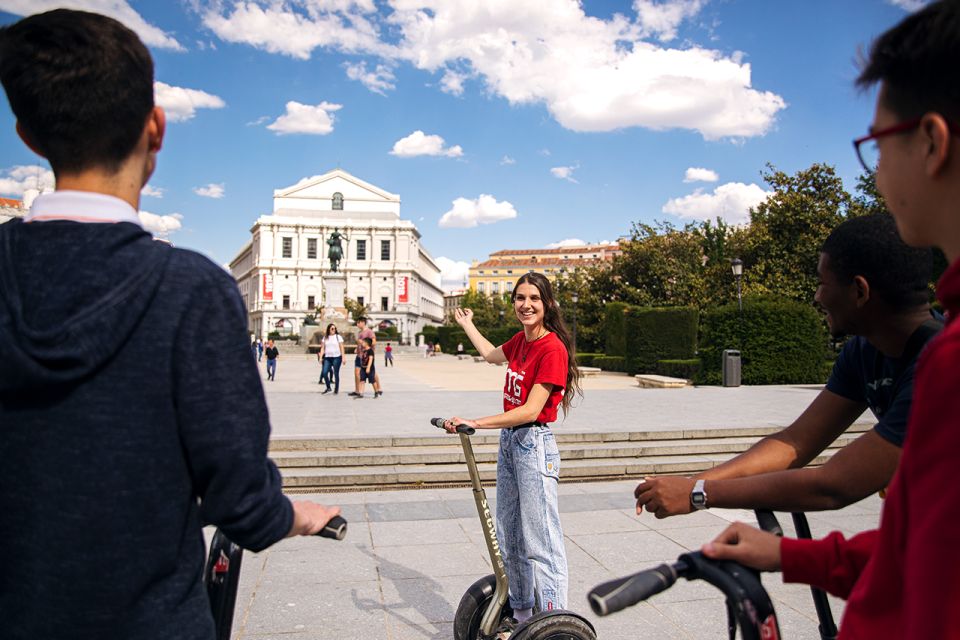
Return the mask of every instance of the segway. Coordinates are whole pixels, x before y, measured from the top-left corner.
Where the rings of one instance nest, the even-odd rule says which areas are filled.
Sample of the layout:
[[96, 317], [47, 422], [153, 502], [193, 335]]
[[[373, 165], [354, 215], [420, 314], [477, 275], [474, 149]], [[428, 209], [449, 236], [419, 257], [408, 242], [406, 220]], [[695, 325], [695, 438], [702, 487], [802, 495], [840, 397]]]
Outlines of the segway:
[[[243, 548], [229, 540], [218, 528], [212, 538], [203, 576], [215, 625], [217, 640], [230, 640], [243, 553]], [[342, 541], [346, 534], [347, 524], [345, 519], [336, 515], [322, 530], [315, 535]]]
[[[508, 603], [508, 580], [496, 533], [494, 517], [491, 513], [480, 479], [472, 446], [469, 436], [475, 434], [475, 428], [459, 424], [456, 429], [464, 452], [479, 518], [483, 527], [484, 536], [494, 573], [478, 580], [470, 586], [461, 599], [455, 615], [454, 626], [454, 640], [492, 640], [496, 638], [502, 621], [513, 616], [513, 612]], [[509, 636], [510, 640], [596, 640], [596, 633], [592, 624], [582, 616], [569, 610], [557, 609], [537, 613], [525, 622], [517, 625]], [[443, 428], [447, 420], [440, 418], [433, 418], [430, 423], [439, 428]]]

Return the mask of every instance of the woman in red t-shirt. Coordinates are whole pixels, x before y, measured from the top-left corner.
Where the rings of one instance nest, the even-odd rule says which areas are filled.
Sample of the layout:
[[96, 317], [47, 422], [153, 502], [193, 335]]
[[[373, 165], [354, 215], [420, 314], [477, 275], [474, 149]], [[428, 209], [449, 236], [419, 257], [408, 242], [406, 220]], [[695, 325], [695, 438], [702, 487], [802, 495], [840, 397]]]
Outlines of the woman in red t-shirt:
[[497, 530], [510, 584], [509, 602], [518, 623], [532, 616], [535, 604], [542, 611], [565, 608], [567, 593], [567, 565], [559, 514], [557, 489], [560, 461], [557, 445], [548, 424], [556, 420], [558, 407], [567, 412], [574, 394], [579, 393], [579, 377], [571, 337], [564, 324], [549, 282], [543, 275], [530, 272], [518, 279], [512, 294], [515, 314], [524, 329], [504, 344], [495, 348], [473, 325], [471, 309], [456, 309], [455, 316], [474, 346], [487, 362], [508, 364], [503, 394], [503, 413], [476, 419], [452, 418], [446, 427], [451, 434], [460, 423], [480, 429], [501, 429], [497, 474]]

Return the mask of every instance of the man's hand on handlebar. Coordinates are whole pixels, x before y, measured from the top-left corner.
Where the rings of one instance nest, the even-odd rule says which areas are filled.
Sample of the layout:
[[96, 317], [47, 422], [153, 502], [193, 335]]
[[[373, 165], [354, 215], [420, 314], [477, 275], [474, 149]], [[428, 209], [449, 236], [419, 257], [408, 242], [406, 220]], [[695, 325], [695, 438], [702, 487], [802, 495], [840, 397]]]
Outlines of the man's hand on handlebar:
[[702, 551], [705, 556], [717, 560], [730, 560], [751, 568], [763, 571], [779, 571], [781, 567], [780, 537], [760, 530], [742, 523], [738, 522], [731, 525], [711, 542], [704, 545]]
[[318, 503], [304, 500], [292, 501], [294, 517], [293, 524], [287, 537], [313, 535], [317, 533], [334, 517], [340, 514], [340, 507], [336, 506], [329, 507]]
[[634, 492], [636, 500], [636, 515], [641, 515], [644, 509], [654, 514], [659, 520], [670, 516], [690, 513], [692, 509], [690, 501], [690, 495], [695, 483], [694, 479], [689, 477], [647, 477], [639, 483]]

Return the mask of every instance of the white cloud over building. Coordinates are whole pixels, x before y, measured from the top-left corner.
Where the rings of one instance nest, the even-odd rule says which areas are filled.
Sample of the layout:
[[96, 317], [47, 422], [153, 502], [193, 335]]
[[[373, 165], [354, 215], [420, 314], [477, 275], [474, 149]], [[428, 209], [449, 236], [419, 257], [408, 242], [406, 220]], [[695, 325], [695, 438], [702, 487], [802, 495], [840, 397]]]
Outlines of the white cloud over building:
[[462, 149], [458, 144], [451, 147], [445, 147], [445, 141], [440, 135], [428, 135], [419, 129], [409, 135], [397, 141], [389, 154], [401, 157], [413, 157], [425, 155], [430, 156], [459, 157], [463, 155]]
[[476, 199], [458, 198], [453, 201], [451, 209], [442, 216], [438, 225], [443, 228], [470, 228], [516, 218], [518, 214], [513, 205], [507, 201], [497, 201], [492, 195], [482, 194]]
[[271, 124], [267, 125], [267, 129], [274, 131], [279, 135], [301, 134], [318, 135], [327, 135], [333, 132], [335, 119], [334, 113], [342, 108], [342, 105], [333, 103], [323, 102], [317, 105], [308, 105], [289, 100], [286, 104], [286, 113], [280, 116]]

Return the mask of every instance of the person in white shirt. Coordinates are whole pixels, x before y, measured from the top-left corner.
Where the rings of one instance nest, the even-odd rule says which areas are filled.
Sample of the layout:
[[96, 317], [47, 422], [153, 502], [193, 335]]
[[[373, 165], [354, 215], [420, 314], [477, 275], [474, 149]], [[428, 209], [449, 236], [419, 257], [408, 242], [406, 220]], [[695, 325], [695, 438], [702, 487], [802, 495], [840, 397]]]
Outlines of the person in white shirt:
[[344, 341], [335, 324], [331, 323], [327, 326], [321, 345], [321, 349], [318, 355], [318, 359], [322, 364], [320, 380], [326, 387], [322, 394], [331, 393], [331, 377], [333, 378], [334, 386], [333, 393], [338, 395], [340, 379], [340, 368], [343, 362], [343, 352], [342, 345]]

